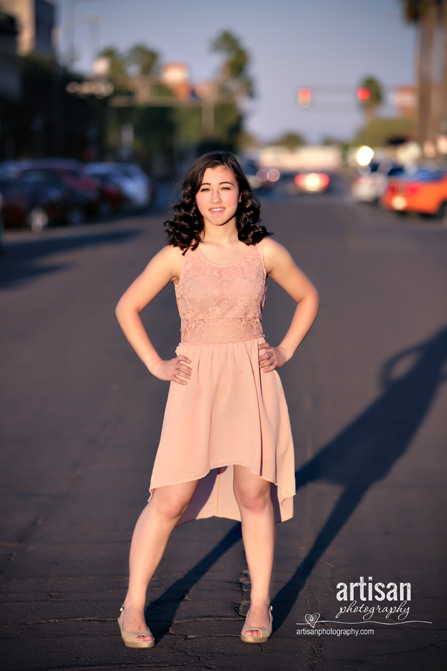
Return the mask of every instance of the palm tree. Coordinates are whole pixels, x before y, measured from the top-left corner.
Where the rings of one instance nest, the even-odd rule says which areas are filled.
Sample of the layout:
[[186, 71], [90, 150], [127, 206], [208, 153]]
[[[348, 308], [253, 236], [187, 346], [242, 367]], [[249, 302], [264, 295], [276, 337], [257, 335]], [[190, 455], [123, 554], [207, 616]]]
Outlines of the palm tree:
[[417, 140], [422, 147], [427, 140], [434, 142], [438, 134], [447, 132], [447, 0], [401, 0], [402, 7], [405, 19], [416, 26], [417, 34], [416, 59], [416, 78], [418, 94], [417, 101]]
[[368, 97], [360, 101], [361, 106], [365, 109], [365, 113], [367, 123], [374, 121], [376, 119], [378, 107], [382, 104], [383, 99], [382, 88], [378, 80], [371, 76], [367, 76], [362, 82], [360, 86], [360, 90], [366, 91], [369, 93]]
[[224, 92], [231, 94], [237, 99], [247, 96], [252, 98], [254, 94], [254, 84], [253, 80], [248, 73], [248, 69], [250, 58], [249, 54], [236, 36], [228, 31], [224, 30], [220, 34], [213, 42], [211, 46], [212, 50], [224, 56], [219, 75], [219, 83]]

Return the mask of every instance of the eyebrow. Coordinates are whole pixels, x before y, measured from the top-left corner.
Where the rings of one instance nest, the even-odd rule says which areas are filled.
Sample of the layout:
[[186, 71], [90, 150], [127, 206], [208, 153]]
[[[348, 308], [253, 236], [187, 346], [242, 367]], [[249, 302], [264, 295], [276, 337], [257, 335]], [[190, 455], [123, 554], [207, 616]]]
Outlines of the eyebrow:
[[[219, 185], [224, 184], [229, 184], [234, 186], [235, 184], [234, 182], [226, 181], [222, 181], [224, 182], [219, 182]], [[201, 186], [207, 185], [211, 185], [211, 183], [208, 183], [202, 182]]]

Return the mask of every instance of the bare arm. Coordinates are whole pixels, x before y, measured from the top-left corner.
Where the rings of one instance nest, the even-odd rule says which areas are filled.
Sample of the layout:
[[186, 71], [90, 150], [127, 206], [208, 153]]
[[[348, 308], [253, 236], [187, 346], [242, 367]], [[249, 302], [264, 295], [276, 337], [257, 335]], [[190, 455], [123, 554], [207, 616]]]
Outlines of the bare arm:
[[298, 303], [289, 328], [278, 347], [272, 347], [266, 343], [260, 346], [260, 365], [265, 373], [283, 365], [290, 360], [295, 351], [306, 335], [314, 322], [319, 308], [319, 297], [316, 288], [302, 271], [298, 268], [290, 254], [282, 245], [269, 238], [265, 238], [263, 242], [264, 258], [267, 274]]
[[170, 281], [179, 277], [181, 265], [181, 250], [168, 245], [154, 256], [144, 270], [130, 286], [120, 299], [115, 310], [116, 316], [125, 336], [136, 353], [151, 373], [160, 379], [171, 380], [185, 385], [190, 376], [190, 367], [185, 365], [191, 361], [182, 355], [166, 361], [162, 360], [150, 340], [140, 318], [140, 313], [161, 291]]

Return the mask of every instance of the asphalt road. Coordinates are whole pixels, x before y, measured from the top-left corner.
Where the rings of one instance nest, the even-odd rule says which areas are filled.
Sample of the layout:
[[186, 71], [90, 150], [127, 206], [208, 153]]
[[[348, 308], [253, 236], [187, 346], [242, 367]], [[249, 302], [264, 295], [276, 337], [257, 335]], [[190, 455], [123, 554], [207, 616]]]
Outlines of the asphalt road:
[[[134, 522], [145, 502], [168, 386], [148, 374], [123, 337], [114, 316], [114, 303], [164, 241], [163, 212], [75, 229], [46, 231], [39, 239], [26, 234], [7, 234], [5, 254], [0, 258], [1, 370], [1, 619], [2, 639], [0, 666], [4, 671], [153, 669], [292, 670], [332, 671], [441, 669], [445, 661], [446, 599], [445, 561], [446, 327], [445, 321], [447, 229], [438, 223], [412, 219], [404, 221], [389, 213], [351, 203], [342, 186], [329, 195], [292, 197], [284, 190], [266, 196], [262, 218], [320, 290], [321, 306], [318, 319], [292, 361], [280, 371], [288, 401], [296, 447], [297, 489], [294, 518], [279, 526], [272, 590], [274, 633], [266, 645], [247, 646], [238, 639], [248, 599], [248, 582], [239, 523], [215, 518], [193, 522], [175, 530], [150, 589], [147, 620], [157, 640], [153, 650], [129, 650], [122, 645], [116, 620], [126, 587], [128, 546]], [[169, 286], [142, 315], [160, 355], [170, 357], [180, 337], [173, 288]], [[279, 342], [294, 310], [291, 299], [270, 281], [263, 328], [271, 344]], [[377, 591], [364, 602], [357, 587], [346, 602], [339, 598], [340, 583], [358, 583], [362, 576], [368, 584], [410, 583], [411, 592], [381, 600]]]

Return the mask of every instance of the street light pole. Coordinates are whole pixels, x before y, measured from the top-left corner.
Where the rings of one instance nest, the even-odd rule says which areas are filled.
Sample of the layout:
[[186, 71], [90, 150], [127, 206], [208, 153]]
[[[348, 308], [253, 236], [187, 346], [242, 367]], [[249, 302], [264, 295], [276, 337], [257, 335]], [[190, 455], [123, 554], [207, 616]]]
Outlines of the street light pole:
[[[68, 0], [67, 9], [67, 17], [66, 28], [69, 33], [69, 49], [68, 62], [69, 66], [73, 66], [76, 61], [75, 44], [75, 28], [76, 24], [75, 17], [75, 13], [76, 5], [80, 2], [87, 2], [91, 0]], [[107, 2], [117, 2], [120, 0], [101, 0]]]

